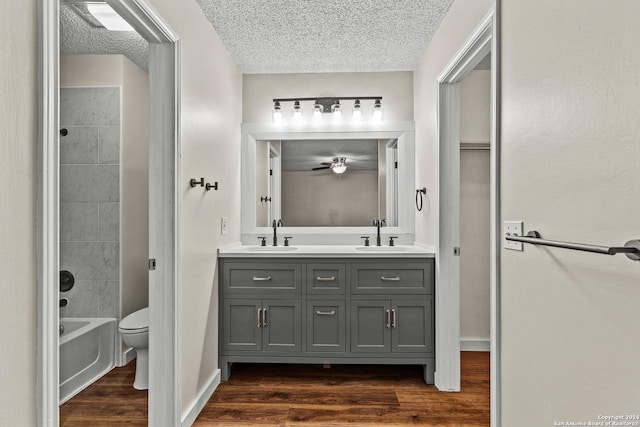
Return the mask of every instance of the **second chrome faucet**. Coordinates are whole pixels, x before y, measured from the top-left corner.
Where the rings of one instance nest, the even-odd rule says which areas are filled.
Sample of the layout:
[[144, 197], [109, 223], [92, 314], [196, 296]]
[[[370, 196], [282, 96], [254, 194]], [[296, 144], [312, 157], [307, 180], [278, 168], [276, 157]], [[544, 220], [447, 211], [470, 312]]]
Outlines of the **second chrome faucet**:
[[273, 246], [278, 246], [277, 241], [277, 227], [282, 227], [283, 225], [282, 220], [280, 219], [276, 220], [275, 218], [272, 223], [273, 229]]

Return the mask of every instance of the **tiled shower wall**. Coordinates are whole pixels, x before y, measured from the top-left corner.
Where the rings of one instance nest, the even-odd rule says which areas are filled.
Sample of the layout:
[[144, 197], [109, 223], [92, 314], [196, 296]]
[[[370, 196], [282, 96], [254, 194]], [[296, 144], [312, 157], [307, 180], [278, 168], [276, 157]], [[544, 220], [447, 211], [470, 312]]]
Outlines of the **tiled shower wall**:
[[61, 317], [119, 317], [119, 284], [120, 184], [120, 87], [99, 88], [95, 87], [60, 88], [60, 126], [68, 131], [67, 136], [60, 136], [60, 261], [61, 269], [70, 271], [75, 276], [75, 286], [69, 291], [60, 293], [60, 298], [68, 298], [69, 304], [60, 311]]

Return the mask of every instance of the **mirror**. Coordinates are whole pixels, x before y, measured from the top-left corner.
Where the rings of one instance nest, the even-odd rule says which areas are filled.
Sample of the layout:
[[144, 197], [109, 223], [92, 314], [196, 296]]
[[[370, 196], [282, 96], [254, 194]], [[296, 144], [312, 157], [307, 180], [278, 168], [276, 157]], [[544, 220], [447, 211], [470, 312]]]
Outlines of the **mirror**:
[[242, 178], [241, 183], [242, 215], [242, 243], [255, 245], [258, 237], [273, 234], [271, 227], [274, 219], [283, 219], [283, 228], [277, 231], [278, 235], [293, 236], [293, 244], [358, 244], [361, 236], [376, 233], [376, 228], [372, 224], [374, 218], [384, 218], [387, 224], [380, 232], [388, 236], [398, 236], [398, 243], [413, 243], [414, 235], [415, 158], [414, 149], [414, 124], [410, 122], [369, 125], [341, 124], [319, 125], [284, 125], [243, 123], [242, 128]]
[[256, 226], [269, 227], [274, 219], [281, 219], [286, 227], [371, 227], [373, 219], [383, 218], [388, 226], [397, 226], [397, 139], [297, 139], [272, 141], [256, 140]]

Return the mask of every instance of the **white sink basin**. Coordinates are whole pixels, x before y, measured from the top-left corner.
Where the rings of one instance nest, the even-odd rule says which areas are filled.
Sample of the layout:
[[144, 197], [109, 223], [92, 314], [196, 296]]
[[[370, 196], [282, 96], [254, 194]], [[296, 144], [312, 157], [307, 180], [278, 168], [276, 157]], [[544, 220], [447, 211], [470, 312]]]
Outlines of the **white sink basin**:
[[273, 251], [293, 251], [298, 249], [297, 247], [289, 246], [253, 246], [248, 248], [249, 251], [268, 251], [266, 252]]
[[407, 251], [408, 249], [404, 247], [398, 246], [361, 246], [354, 248], [357, 250], [365, 251], [369, 251], [392, 252], [398, 252]]

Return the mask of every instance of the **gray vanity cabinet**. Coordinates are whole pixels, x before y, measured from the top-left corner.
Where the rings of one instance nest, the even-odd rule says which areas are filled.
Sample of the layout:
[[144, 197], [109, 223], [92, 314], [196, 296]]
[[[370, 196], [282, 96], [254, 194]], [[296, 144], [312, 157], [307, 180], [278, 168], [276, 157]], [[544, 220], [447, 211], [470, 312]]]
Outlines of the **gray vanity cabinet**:
[[320, 258], [251, 257], [243, 258], [221, 257], [219, 265], [220, 277], [220, 334], [219, 359], [223, 382], [229, 379], [231, 363], [300, 363], [407, 364], [424, 365], [424, 381], [432, 385], [435, 365], [434, 314], [434, 260], [430, 258], [344, 258]]

